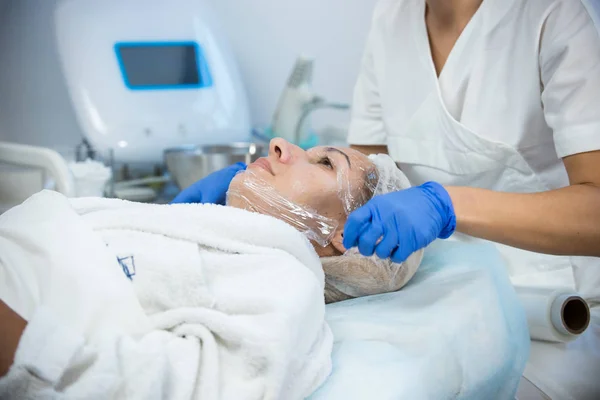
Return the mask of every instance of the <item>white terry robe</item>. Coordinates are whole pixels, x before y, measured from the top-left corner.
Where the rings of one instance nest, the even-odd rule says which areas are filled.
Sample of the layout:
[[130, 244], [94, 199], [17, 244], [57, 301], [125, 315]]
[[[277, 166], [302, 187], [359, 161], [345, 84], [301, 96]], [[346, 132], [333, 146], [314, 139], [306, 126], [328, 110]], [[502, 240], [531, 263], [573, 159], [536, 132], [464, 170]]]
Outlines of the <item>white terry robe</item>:
[[301, 399], [311, 394], [331, 372], [332, 334], [324, 319], [323, 274], [319, 258], [306, 238], [290, 226], [274, 218], [237, 209], [212, 205], [151, 205], [104, 199], [69, 200], [55, 192], [43, 191], [0, 217], [0, 298], [28, 321], [10, 373], [0, 381], [0, 397], [167, 399]]

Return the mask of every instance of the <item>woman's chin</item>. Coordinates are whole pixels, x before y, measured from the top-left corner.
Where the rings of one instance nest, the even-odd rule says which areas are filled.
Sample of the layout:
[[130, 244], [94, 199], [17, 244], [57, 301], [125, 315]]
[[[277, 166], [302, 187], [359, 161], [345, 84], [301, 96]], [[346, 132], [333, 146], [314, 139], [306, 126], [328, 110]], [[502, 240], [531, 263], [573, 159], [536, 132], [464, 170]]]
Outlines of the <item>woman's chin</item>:
[[229, 186], [226, 196], [226, 205], [232, 207], [239, 208], [243, 208], [243, 204], [244, 182], [244, 178], [243, 173], [239, 173], [234, 177]]
[[249, 190], [248, 188], [243, 185], [237, 186], [232, 182], [227, 193], [226, 198], [226, 206], [235, 208], [242, 209], [253, 212], [258, 212], [256, 208], [252, 205], [255, 204], [257, 200]]
[[235, 191], [231, 189], [227, 192], [226, 201], [226, 206], [231, 207], [242, 209], [250, 210], [249, 201], [243, 196], [239, 192]]

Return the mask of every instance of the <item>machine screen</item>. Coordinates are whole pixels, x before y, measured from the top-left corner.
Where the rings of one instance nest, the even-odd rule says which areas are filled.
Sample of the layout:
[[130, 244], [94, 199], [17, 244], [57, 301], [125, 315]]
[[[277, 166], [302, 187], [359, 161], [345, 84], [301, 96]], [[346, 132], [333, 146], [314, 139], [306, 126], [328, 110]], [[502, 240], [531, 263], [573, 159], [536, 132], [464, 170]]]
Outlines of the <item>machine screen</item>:
[[193, 42], [185, 43], [118, 43], [115, 48], [125, 83], [131, 89], [162, 89], [199, 88], [211, 86], [211, 80], [207, 65], [197, 44]]

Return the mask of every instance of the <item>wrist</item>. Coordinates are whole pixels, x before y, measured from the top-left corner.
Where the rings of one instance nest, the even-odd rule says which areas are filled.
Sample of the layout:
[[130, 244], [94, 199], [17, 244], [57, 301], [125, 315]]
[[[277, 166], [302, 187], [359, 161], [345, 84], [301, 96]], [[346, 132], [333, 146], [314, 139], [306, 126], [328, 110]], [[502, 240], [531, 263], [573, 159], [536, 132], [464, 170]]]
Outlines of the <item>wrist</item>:
[[438, 238], [443, 239], [449, 238], [455, 231], [457, 227], [457, 221], [452, 197], [446, 188], [437, 182], [428, 182], [421, 186], [426, 189], [434, 200], [436, 209], [438, 210], [439, 214], [442, 218], [442, 226]]
[[480, 211], [482, 203], [476, 194], [481, 193], [481, 189], [474, 189], [466, 187], [449, 186], [451, 187], [445, 187], [451, 198], [455, 213], [457, 226], [456, 230], [466, 234], [473, 235], [473, 229], [491, 223], [490, 219], [494, 215], [488, 214], [483, 217]]

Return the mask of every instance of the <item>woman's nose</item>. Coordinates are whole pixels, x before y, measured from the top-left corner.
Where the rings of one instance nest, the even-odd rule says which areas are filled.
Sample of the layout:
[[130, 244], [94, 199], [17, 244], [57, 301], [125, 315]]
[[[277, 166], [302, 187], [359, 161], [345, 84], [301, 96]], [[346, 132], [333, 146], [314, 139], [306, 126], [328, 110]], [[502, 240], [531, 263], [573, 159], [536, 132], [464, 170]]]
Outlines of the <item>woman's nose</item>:
[[269, 150], [269, 156], [274, 158], [278, 161], [282, 163], [287, 164], [291, 162], [300, 149], [300, 148], [290, 143], [282, 138], [275, 138], [270, 141]]

